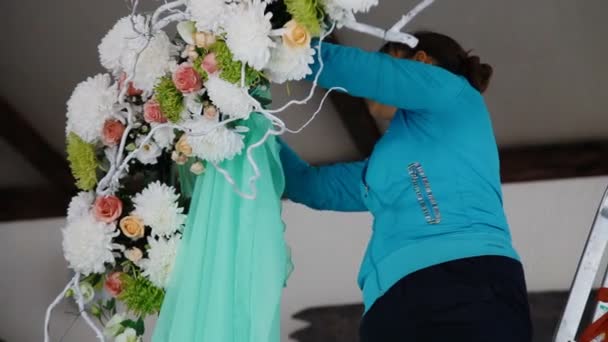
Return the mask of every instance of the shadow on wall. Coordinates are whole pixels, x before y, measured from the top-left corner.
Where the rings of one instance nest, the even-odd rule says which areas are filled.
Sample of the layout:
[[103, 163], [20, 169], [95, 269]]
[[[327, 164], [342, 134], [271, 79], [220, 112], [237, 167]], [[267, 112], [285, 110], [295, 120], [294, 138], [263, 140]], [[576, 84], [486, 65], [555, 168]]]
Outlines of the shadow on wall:
[[[300, 342], [359, 342], [358, 329], [360, 318], [363, 312], [363, 307], [360, 303], [351, 305], [327, 306], [305, 309], [295, 314], [293, 318], [308, 322], [309, 326], [290, 335], [293, 340]], [[567, 292], [561, 291], [559, 292], [546, 292], [530, 293], [529, 298], [534, 331], [534, 342], [546, 342], [552, 340], [558, 322], [567, 299]], [[589, 304], [582, 322], [590, 322], [592, 311]], [[589, 298], [595, 298], [594, 293]]]

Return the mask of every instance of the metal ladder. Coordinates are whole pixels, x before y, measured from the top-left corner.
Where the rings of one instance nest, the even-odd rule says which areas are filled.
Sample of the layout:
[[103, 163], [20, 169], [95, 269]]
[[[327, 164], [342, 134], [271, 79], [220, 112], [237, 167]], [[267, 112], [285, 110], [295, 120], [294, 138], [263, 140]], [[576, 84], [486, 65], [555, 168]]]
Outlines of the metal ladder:
[[[575, 276], [569, 295], [567, 303], [560, 321], [555, 335], [554, 342], [576, 342], [576, 334], [580, 326], [582, 317], [602, 260], [608, 245], [608, 187], [605, 192], [599, 207], [585, 246], [582, 257], [579, 262]], [[606, 308], [600, 308], [599, 303], [595, 303], [594, 322], [606, 312]], [[602, 287], [608, 287], [608, 270], [603, 270], [604, 274]]]

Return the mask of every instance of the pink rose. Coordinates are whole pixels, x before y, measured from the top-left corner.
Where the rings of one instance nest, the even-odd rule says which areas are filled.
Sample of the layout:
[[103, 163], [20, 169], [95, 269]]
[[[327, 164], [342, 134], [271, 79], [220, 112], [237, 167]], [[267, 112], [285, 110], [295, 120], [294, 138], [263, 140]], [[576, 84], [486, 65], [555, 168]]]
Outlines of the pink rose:
[[175, 85], [177, 89], [184, 93], [191, 93], [200, 90], [202, 87], [202, 85], [200, 77], [193, 67], [186, 63], [182, 63], [176, 70], [173, 74], [172, 78]]
[[115, 297], [119, 296], [123, 289], [122, 290], [122, 285], [121, 276], [124, 274], [121, 272], [114, 272], [110, 274], [109, 274], [104, 284], [104, 287], [109, 294], [114, 297]]
[[163, 114], [159, 104], [155, 99], [151, 99], [144, 104], [144, 120], [149, 123], [163, 123], [168, 122], [166, 118]]
[[208, 53], [204, 58], [202, 63], [202, 67], [207, 73], [211, 74], [215, 73], [218, 69], [218, 64], [217, 62], [215, 53]]
[[125, 130], [125, 126], [121, 122], [117, 120], [107, 120], [104, 124], [102, 134], [102, 140], [104, 144], [108, 146], [112, 146], [117, 145], [121, 141], [123, 134]]
[[97, 220], [107, 223], [110, 223], [116, 220], [122, 213], [122, 202], [118, 197], [114, 196], [103, 196], [97, 198], [94, 204], [94, 215]]
[[[137, 96], [142, 94], [144, 92], [141, 90], [137, 89], [134, 87], [132, 82], [129, 82], [129, 87], [127, 91], [127, 95], [130, 96]], [[123, 72], [120, 76], [119, 79], [118, 84], [119, 90], [122, 89], [122, 88], [127, 77], [126, 73]]]

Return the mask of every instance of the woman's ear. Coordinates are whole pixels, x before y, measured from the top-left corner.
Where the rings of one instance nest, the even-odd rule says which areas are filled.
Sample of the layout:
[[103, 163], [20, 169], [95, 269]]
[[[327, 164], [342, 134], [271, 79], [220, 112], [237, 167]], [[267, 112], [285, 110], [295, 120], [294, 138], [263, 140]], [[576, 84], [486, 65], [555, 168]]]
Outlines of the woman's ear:
[[421, 62], [427, 64], [434, 64], [434, 59], [430, 56], [424, 51], [421, 50], [416, 52], [412, 59], [416, 61]]

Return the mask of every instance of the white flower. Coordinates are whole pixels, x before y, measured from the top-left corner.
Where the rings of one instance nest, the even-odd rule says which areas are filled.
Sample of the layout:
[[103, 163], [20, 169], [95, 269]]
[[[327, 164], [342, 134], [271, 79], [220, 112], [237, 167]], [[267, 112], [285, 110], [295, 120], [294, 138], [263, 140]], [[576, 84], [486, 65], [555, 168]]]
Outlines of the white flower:
[[[135, 73], [132, 81], [134, 87], [148, 93], [152, 91], [161, 77], [172, 71], [177, 65], [175, 58], [179, 53], [179, 48], [171, 43], [170, 39], [164, 31], [157, 31], [150, 39], [144, 50], [142, 51], [143, 46], [139, 46], [127, 51], [121, 58], [121, 64], [123, 69], [128, 75], [132, 74], [135, 65]], [[138, 60], [136, 54], [141, 51]]]
[[140, 265], [143, 270], [142, 274], [148, 278], [153, 284], [160, 288], [165, 288], [169, 280], [169, 277], [173, 269], [178, 245], [180, 241], [180, 237], [174, 236], [168, 239], [161, 237], [157, 239], [148, 236], [148, 242], [149, 246], [148, 253], [148, 258], [141, 260]]
[[229, 8], [226, 4], [224, 0], [190, 0], [188, 4], [188, 10], [193, 21], [195, 21], [196, 29], [203, 32], [216, 32], [219, 28], [226, 13]]
[[193, 134], [185, 136], [188, 143], [192, 148], [192, 154], [199, 158], [213, 163], [217, 163], [227, 159], [231, 159], [236, 155], [240, 153], [244, 147], [243, 136], [228, 129], [224, 126], [214, 127], [217, 125], [217, 121], [213, 119], [209, 119], [205, 117], [200, 117], [186, 123], [186, 126], [192, 130]]
[[348, 22], [356, 22], [355, 16], [353, 12], [337, 5], [335, 1], [330, 0], [325, 3], [325, 11], [332, 20], [336, 22], [337, 28], [341, 28]]
[[147, 32], [147, 27], [146, 18], [140, 14], [133, 16], [128, 16], [120, 19], [104, 37], [98, 47], [100, 61], [103, 66], [117, 76], [123, 69], [121, 62], [122, 57], [126, 51], [134, 47], [140, 46], [140, 49], [145, 43], [146, 39], [143, 33]]
[[106, 338], [112, 338], [122, 333], [125, 329], [121, 323], [126, 320], [126, 315], [122, 313], [118, 313], [111, 317], [111, 318], [106, 324], [104, 328], [103, 333]]
[[143, 144], [144, 137], [140, 136], [136, 141], [137, 146], [142, 146], [136, 154], [136, 158], [143, 164], [149, 164], [153, 165], [157, 163], [157, 159], [162, 153], [161, 149], [155, 142], [150, 139], [147, 143]]
[[378, 5], [378, 0], [328, 0], [327, 3], [329, 7], [333, 6], [341, 8], [347, 11], [356, 13], [361, 12], [369, 12], [370, 8]]
[[[171, 70], [176, 63], [175, 58], [178, 53], [178, 47], [172, 44], [164, 31], [159, 31], [149, 36], [148, 29], [148, 24], [145, 17], [140, 15], [121, 18], [102, 40], [98, 48], [102, 65], [116, 75], [125, 72], [130, 76], [137, 60], [136, 70], [132, 80], [133, 86], [146, 92], [151, 92], [159, 79]], [[140, 55], [137, 61], [138, 52]]]
[[138, 337], [136, 332], [134, 329], [130, 328], [126, 328], [120, 335], [116, 336], [115, 341], [116, 342], [139, 342], [142, 340], [141, 337]]
[[93, 203], [95, 199], [95, 195], [89, 191], [81, 191], [75, 196], [71, 199], [67, 212], [67, 221], [69, 222], [73, 221], [78, 218], [89, 214]]
[[247, 90], [224, 80], [215, 75], [210, 75], [208, 80], [205, 84], [206, 89], [210, 99], [221, 112], [232, 117], [247, 118], [254, 109], [252, 100], [248, 94]]
[[181, 230], [185, 221], [186, 217], [183, 213], [183, 208], [179, 207], [177, 202], [179, 197], [174, 188], [161, 183], [157, 181], [148, 185], [142, 192], [133, 197], [133, 202], [135, 209], [133, 214], [141, 218], [144, 222], [144, 224], [151, 227], [153, 235], [166, 236]]
[[312, 73], [310, 66], [314, 61], [315, 50], [311, 47], [297, 48], [292, 48], [284, 44], [282, 44], [272, 50], [272, 55], [270, 63], [267, 66], [265, 70], [269, 78], [276, 83], [283, 83], [287, 81], [304, 79], [303, 78]]
[[114, 260], [112, 238], [118, 234], [113, 225], [100, 222], [95, 220], [92, 215], [86, 215], [77, 218], [67, 223], [67, 226], [62, 229], [63, 239], [63, 248], [65, 259], [68, 261], [70, 268], [86, 276], [92, 273], [101, 273], [105, 271], [105, 263], [113, 264]]
[[275, 44], [269, 36], [272, 26], [270, 20], [272, 13], [265, 13], [266, 2], [254, 2], [252, 3], [241, 3], [237, 8], [234, 13], [227, 17], [225, 21], [226, 42], [235, 59], [246, 63], [255, 69], [260, 70], [264, 68], [270, 59], [270, 48]]
[[100, 74], [90, 77], [77, 85], [67, 103], [67, 120], [66, 133], [73, 132], [86, 142], [93, 143], [99, 140], [101, 135], [104, 123], [115, 111], [114, 107], [117, 101], [118, 91], [116, 84], [112, 84], [112, 80], [109, 74]]
[[79, 284], [79, 289], [82, 296], [83, 304], [87, 304], [91, 302], [93, 299], [95, 295], [95, 291], [92, 285], [86, 282], [84, 282]]
[[[175, 136], [174, 128], [166, 126], [167, 127], [162, 127], [156, 130], [153, 137], [154, 141], [160, 149], [168, 149], [172, 147]], [[155, 123], [151, 123], [153, 129], [160, 124]]]

